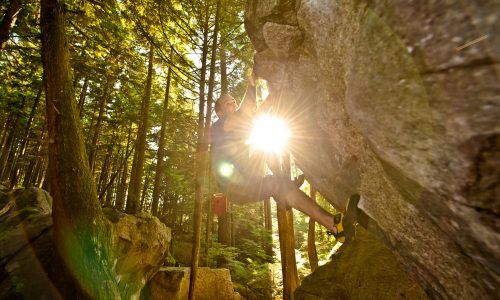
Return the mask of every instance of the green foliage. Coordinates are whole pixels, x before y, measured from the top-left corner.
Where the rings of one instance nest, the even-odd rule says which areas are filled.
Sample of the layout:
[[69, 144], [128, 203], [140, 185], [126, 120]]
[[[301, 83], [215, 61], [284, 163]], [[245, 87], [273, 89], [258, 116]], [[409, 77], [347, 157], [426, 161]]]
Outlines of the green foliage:
[[219, 267], [228, 268], [231, 273], [231, 277], [235, 288], [241, 295], [247, 299], [261, 299], [265, 298], [272, 293], [273, 287], [270, 277], [270, 271], [268, 262], [270, 258], [262, 251], [258, 244], [250, 240], [245, 240], [240, 247], [228, 247], [215, 242], [209, 250], [209, 267]]
[[[294, 211], [295, 242], [300, 255], [297, 259], [299, 276], [302, 278], [311, 273], [308, 257], [308, 249], [307, 243], [308, 235], [309, 217], [297, 211]], [[316, 251], [320, 265], [321, 265], [327, 262], [337, 242], [334, 237], [327, 234], [327, 230], [322, 226], [316, 223], [315, 228]], [[333, 206], [329, 204], [327, 200], [322, 195], [318, 193], [316, 199], [316, 201], [319, 205], [332, 214], [336, 212]], [[305, 184], [304, 189], [308, 194], [309, 192], [310, 186]]]
[[211, 267], [217, 267], [220, 261], [226, 261], [225, 265], [232, 263], [237, 260], [237, 258], [239, 255], [239, 249], [235, 247], [229, 247], [221, 244], [217, 242], [212, 242], [212, 247], [209, 249], [208, 264]]
[[[116, 1], [112, 0], [92, 1], [72, 1], [67, 1], [66, 24], [76, 103], [80, 109], [80, 118], [88, 152], [95, 148], [96, 154], [93, 176], [104, 198], [109, 197], [111, 205], [116, 204], [119, 194], [126, 194], [126, 187], [134, 156], [134, 143], [136, 138], [147, 71], [147, 57], [150, 43], [155, 45], [154, 73], [151, 96], [146, 156], [144, 167], [143, 185], [153, 182], [166, 86], [167, 68], [172, 69], [167, 116], [165, 169], [161, 183], [160, 217], [172, 230], [174, 241], [186, 248], [192, 241], [192, 218], [195, 184], [194, 158], [196, 142], [201, 56], [206, 11], [208, 11], [208, 38], [213, 39], [215, 1], [151, 1]], [[0, 56], [0, 140], [12, 132], [18, 133], [8, 145], [0, 145], [0, 151], [13, 149], [15, 159], [12, 168], [18, 175], [15, 184], [43, 186], [47, 160], [47, 142], [45, 118], [45, 101], [43, 92], [30, 127], [28, 122], [36, 97], [42, 86], [42, 73], [40, 53], [39, 2], [27, 2], [20, 12], [10, 40]], [[268, 265], [274, 259], [269, 254], [272, 247], [270, 233], [263, 228], [262, 207], [257, 204], [234, 208], [235, 236], [234, 247], [223, 247], [214, 242], [209, 255], [209, 265], [214, 266], [221, 263], [218, 258], [225, 257], [225, 266], [230, 269], [238, 291], [248, 299], [259, 299], [271, 293], [272, 287]], [[253, 49], [244, 30], [242, 10], [245, 1], [223, 2], [218, 50], [223, 48], [226, 54], [229, 92], [237, 98], [242, 98], [246, 86], [245, 75], [251, 66]], [[150, 211], [152, 187], [150, 184], [145, 194], [143, 210]], [[104, 112], [98, 128], [99, 105], [105, 100]], [[214, 99], [218, 98], [221, 83], [216, 81]], [[221, 66], [217, 60], [215, 79], [220, 78]], [[26, 149], [22, 154], [20, 148], [25, 141]], [[97, 131], [97, 143], [92, 142]]]

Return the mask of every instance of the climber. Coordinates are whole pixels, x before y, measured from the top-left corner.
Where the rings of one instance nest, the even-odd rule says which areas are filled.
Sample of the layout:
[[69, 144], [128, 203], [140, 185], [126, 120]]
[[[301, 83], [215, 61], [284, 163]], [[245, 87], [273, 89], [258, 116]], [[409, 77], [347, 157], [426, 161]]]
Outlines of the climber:
[[[262, 152], [254, 152], [250, 158], [249, 145], [245, 142], [249, 134], [252, 120], [256, 114], [266, 112], [272, 105], [272, 96], [268, 97], [257, 109], [256, 96], [255, 77], [252, 73], [243, 101], [239, 107], [233, 97], [227, 94], [220, 97], [215, 104], [215, 109], [218, 119], [212, 126], [211, 133], [211, 149], [212, 169], [220, 192], [223, 192], [229, 201], [240, 204], [260, 201], [272, 197], [278, 202], [286, 206], [290, 206], [303, 212], [335, 234], [339, 233], [334, 216], [326, 211], [299, 189], [300, 185], [303, 181], [303, 177], [293, 181], [280, 175], [280, 172], [275, 160], [271, 160]], [[273, 174], [264, 176], [266, 160]], [[347, 213], [351, 215], [349, 220], [355, 222], [355, 214], [350, 214], [349, 209]], [[356, 207], [358, 202], [349, 201], [351, 206]]]

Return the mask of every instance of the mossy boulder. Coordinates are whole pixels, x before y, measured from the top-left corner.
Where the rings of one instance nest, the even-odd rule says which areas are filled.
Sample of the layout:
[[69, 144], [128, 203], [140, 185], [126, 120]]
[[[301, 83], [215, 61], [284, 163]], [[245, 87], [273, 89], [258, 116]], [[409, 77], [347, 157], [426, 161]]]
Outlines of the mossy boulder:
[[337, 253], [333, 255], [330, 262], [320, 267], [313, 273], [304, 279], [301, 286], [295, 291], [295, 300], [322, 299], [417, 299], [429, 299], [424, 291], [416, 281], [405, 272], [395, 256], [379, 241], [369, 235], [365, 230], [358, 228], [357, 236], [350, 244], [342, 246]]

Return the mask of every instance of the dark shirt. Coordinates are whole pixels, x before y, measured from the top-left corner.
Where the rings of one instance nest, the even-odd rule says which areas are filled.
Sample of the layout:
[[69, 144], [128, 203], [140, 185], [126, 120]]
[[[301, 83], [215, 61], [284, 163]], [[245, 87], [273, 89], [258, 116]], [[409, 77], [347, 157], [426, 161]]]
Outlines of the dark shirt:
[[[233, 117], [237, 119], [238, 121], [235, 127], [229, 131], [224, 130], [225, 117], [221, 117], [211, 126], [211, 153], [212, 169], [218, 184], [219, 188], [224, 188], [229, 182], [233, 185], [246, 184], [253, 182], [260, 181], [264, 175], [265, 167], [264, 160], [261, 154], [250, 154], [249, 145], [245, 143], [250, 134], [252, 120], [254, 116], [256, 103], [256, 90], [254, 86], [248, 86], [243, 102], [239, 109], [233, 113]], [[228, 172], [227, 167], [233, 166], [233, 172]], [[221, 168], [226, 171], [221, 172]]]
[[246, 142], [249, 136], [250, 128], [248, 123], [229, 131], [224, 131], [224, 125], [226, 118], [222, 117], [213, 124], [211, 128], [211, 154], [212, 170], [215, 176], [219, 189], [223, 189], [228, 183], [239, 185], [244, 181], [246, 183], [250, 181], [260, 180], [264, 174], [264, 161], [262, 155], [255, 153], [250, 158], [249, 146]]
[[238, 135], [236, 131], [224, 131], [224, 125], [226, 118], [222, 117], [213, 124], [211, 130], [211, 149], [212, 169], [216, 178], [217, 182], [220, 187], [225, 185], [230, 182], [235, 180], [234, 171], [241, 170], [247, 147], [244, 143], [244, 139]]

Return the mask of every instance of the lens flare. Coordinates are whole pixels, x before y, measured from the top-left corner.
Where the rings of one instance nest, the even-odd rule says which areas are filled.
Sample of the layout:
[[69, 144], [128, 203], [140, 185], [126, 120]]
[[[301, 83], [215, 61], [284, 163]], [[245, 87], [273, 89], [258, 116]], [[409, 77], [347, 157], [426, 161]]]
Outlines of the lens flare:
[[229, 178], [233, 175], [235, 166], [232, 163], [225, 161], [218, 163], [217, 169], [218, 173], [223, 177]]
[[257, 118], [254, 122], [252, 132], [248, 142], [251, 145], [257, 149], [269, 153], [279, 153], [285, 149], [290, 135], [290, 131], [284, 121], [267, 114]]

